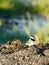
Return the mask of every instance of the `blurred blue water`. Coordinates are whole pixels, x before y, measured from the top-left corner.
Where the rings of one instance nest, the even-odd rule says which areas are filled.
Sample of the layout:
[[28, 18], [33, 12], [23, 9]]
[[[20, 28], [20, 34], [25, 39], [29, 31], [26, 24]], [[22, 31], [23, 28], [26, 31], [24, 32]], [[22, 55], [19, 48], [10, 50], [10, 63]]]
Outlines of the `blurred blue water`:
[[[3, 40], [3, 42], [8, 40], [12, 40], [16, 38], [19, 39], [21, 39], [26, 42], [28, 40], [28, 36], [30, 32], [30, 36], [31, 34], [35, 34], [34, 26], [33, 28], [34, 22], [35, 22], [39, 24], [39, 27], [42, 27], [43, 22], [48, 22], [49, 20], [49, 19], [48, 19], [45, 17], [44, 17], [37, 15], [31, 15], [31, 20], [29, 20], [24, 17], [24, 20], [23, 18], [22, 20], [23, 16], [18, 16], [18, 19], [16, 16], [16, 18], [2, 19], [2, 20], [4, 23], [2, 27], [2, 33], [0, 33], [0, 41], [1, 39], [0, 44]], [[27, 33], [26, 30], [28, 30], [29, 33]], [[13, 24], [14, 22], [14, 26]], [[33, 23], [33, 24], [32, 25], [32, 23]]]

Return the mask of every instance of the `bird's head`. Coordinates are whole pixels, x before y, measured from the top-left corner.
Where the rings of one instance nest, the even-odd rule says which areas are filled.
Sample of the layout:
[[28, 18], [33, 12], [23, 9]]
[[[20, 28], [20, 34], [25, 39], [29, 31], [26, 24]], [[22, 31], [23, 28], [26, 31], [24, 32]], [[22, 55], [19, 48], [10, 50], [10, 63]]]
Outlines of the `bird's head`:
[[32, 41], [36, 41], [34, 36], [30, 36], [30, 38]]

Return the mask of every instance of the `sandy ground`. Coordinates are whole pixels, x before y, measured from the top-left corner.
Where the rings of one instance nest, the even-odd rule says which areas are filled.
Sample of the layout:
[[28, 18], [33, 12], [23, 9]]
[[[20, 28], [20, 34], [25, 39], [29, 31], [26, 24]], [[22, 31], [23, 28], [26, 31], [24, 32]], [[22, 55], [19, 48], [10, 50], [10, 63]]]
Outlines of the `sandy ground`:
[[0, 65], [49, 65], [49, 43], [48, 43], [45, 45], [41, 43], [40, 44], [29, 47], [19, 40], [14, 40], [12, 41], [8, 41], [6, 44], [0, 45]]

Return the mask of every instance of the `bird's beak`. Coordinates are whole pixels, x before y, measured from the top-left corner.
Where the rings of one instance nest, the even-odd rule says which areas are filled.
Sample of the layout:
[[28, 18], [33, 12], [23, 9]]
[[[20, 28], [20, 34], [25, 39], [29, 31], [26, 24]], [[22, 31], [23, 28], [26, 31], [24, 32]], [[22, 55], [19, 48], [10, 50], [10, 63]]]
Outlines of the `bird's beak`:
[[30, 36], [30, 39], [34, 39], [34, 38]]

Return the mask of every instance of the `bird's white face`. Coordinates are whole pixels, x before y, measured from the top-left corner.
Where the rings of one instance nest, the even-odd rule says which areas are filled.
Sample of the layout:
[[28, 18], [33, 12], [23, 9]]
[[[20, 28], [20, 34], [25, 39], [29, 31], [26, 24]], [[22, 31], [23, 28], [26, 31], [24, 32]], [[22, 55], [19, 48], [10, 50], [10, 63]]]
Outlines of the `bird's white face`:
[[29, 46], [36, 45], [36, 41], [34, 36], [31, 36], [27, 43], [25, 44]]
[[32, 42], [34, 41], [30, 41], [30, 43], [28, 43], [28, 46], [36, 45], [36, 41]]

